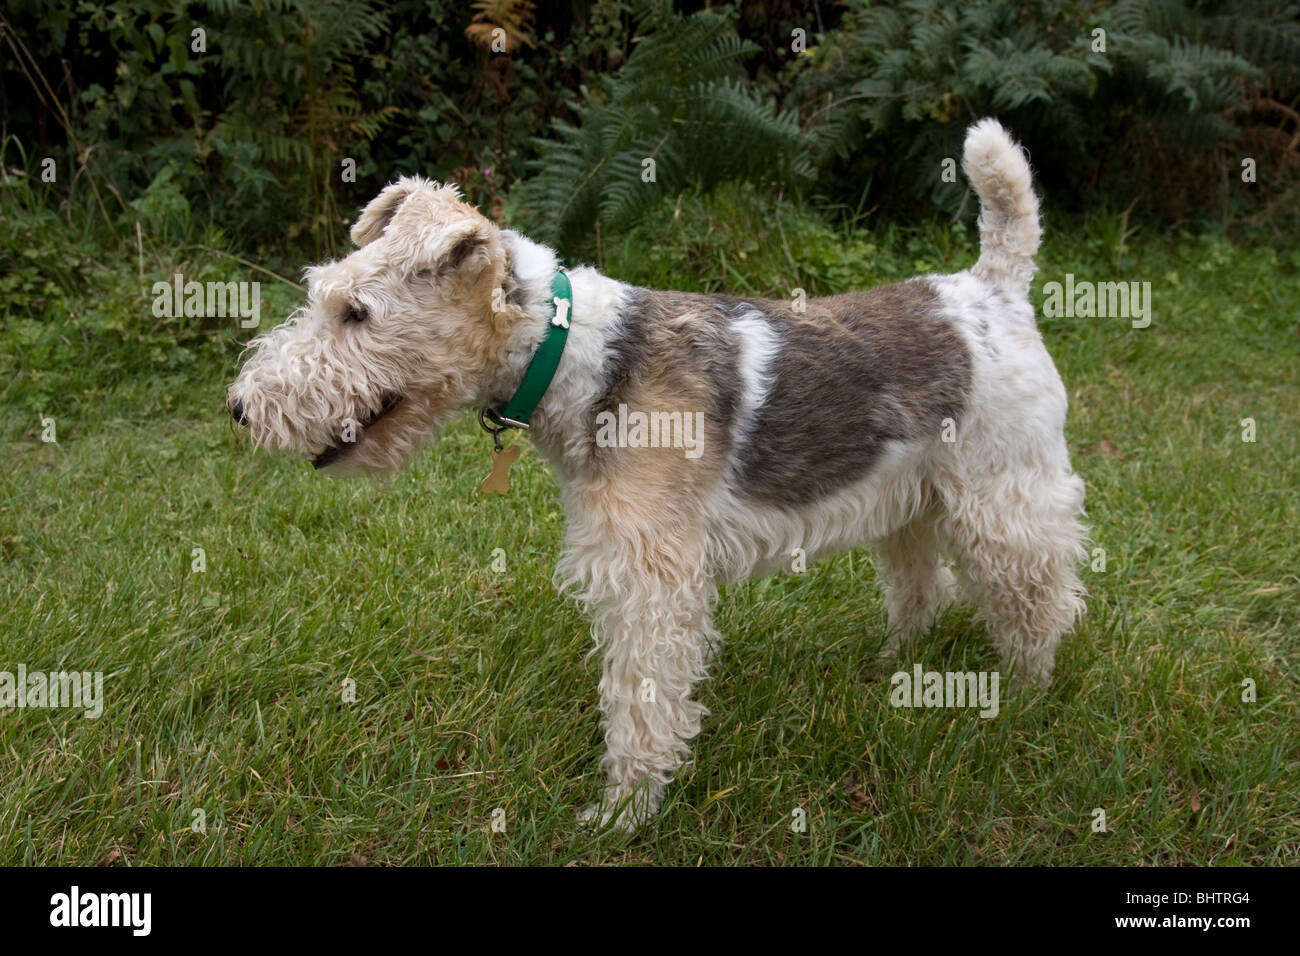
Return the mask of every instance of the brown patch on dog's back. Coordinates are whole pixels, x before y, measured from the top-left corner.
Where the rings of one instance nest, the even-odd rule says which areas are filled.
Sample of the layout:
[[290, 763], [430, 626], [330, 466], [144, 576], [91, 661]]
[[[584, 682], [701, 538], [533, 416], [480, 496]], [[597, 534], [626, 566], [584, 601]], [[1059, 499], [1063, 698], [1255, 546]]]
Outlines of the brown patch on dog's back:
[[[939, 312], [937, 290], [924, 278], [843, 295], [809, 300], [806, 311], [798, 314], [787, 301], [637, 290], [625, 308], [622, 327], [610, 343], [605, 365], [606, 390], [591, 406], [593, 426], [592, 464], [599, 470], [640, 466], [648, 473], [663, 467], [682, 490], [702, 490], [702, 479], [720, 479], [728, 456], [734, 453], [740, 494], [778, 506], [797, 507], [867, 476], [891, 441], [915, 440], [938, 434], [945, 418], [959, 418], [970, 386], [971, 360], [962, 336]], [[668, 409], [706, 411], [706, 450], [703, 460], [666, 464], [665, 449], [605, 449], [594, 445], [595, 415], [607, 411], [617, 414], [619, 404], [645, 411]], [[742, 447], [733, 450], [733, 430], [745, 392], [739, 367], [741, 347], [736, 321], [755, 314], [775, 332], [780, 345], [767, 375], [769, 386]]]
[[771, 386], [755, 420], [747, 446], [740, 450], [741, 491], [750, 497], [781, 506], [795, 506], [815, 500], [868, 475], [890, 441], [916, 440], [939, 434], [945, 418], [958, 419], [970, 388], [971, 359], [961, 334], [938, 313], [938, 293], [928, 280], [920, 278], [849, 294], [809, 300], [805, 314], [796, 313], [787, 302], [768, 300], [733, 300], [751, 306], [769, 322], [780, 337], [780, 349], [770, 370]]

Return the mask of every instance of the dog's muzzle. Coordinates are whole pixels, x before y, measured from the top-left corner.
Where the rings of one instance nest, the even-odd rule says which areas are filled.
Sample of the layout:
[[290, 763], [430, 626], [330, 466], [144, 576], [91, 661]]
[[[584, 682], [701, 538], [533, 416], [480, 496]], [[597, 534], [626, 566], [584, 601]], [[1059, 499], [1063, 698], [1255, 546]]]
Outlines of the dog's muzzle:
[[[346, 454], [352, 444], [344, 441], [341, 435], [336, 442], [311, 459], [312, 466], [317, 469], [323, 468], [335, 463]], [[403, 396], [396, 394], [390, 394], [385, 396], [378, 410], [368, 414], [358, 424], [358, 430], [363, 431], [376, 423], [387, 415], [402, 402]]]

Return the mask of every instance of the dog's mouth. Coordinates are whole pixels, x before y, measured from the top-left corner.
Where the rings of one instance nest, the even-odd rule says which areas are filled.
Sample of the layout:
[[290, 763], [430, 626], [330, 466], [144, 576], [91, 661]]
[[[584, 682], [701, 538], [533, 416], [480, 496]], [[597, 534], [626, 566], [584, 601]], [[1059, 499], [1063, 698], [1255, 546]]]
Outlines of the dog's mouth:
[[378, 409], [368, 413], [357, 425], [357, 432], [352, 441], [347, 441], [341, 433], [333, 444], [326, 447], [310, 459], [314, 469], [323, 468], [335, 463], [345, 456], [354, 448], [364, 431], [384, 418], [402, 403], [404, 396], [390, 392], [384, 396]]

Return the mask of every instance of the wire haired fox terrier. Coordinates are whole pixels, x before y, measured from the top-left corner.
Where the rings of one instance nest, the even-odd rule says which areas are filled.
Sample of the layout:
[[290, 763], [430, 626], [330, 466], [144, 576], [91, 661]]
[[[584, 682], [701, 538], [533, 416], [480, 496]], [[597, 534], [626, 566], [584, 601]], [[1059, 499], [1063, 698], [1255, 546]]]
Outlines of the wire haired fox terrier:
[[[800, 303], [632, 287], [586, 267], [563, 271], [553, 250], [498, 227], [461, 199], [456, 188], [411, 176], [387, 187], [365, 209], [350, 233], [358, 249], [342, 260], [307, 269], [308, 303], [281, 326], [258, 337], [227, 398], [230, 411], [258, 443], [298, 452], [332, 476], [400, 469], [454, 414], [471, 408], [497, 440], [504, 429], [523, 428], [558, 474], [567, 520], [566, 547], [555, 578], [589, 610], [603, 663], [599, 686], [608, 788], [583, 817], [633, 827], [653, 814], [708, 712], [693, 697], [719, 639], [710, 617], [718, 585], [776, 571], [799, 549], [810, 558], [868, 542], [877, 553], [890, 629], [885, 654], [927, 632], [957, 589], [949, 558], [990, 631], [1003, 667], [1047, 687], [1059, 642], [1085, 608], [1076, 566], [1083, 557], [1083, 481], [1072, 472], [1064, 432], [1068, 396], [1038, 331], [1028, 292], [1040, 239], [1039, 211], [1024, 153], [995, 120], [985, 118], [967, 131], [962, 165], [980, 199], [980, 256], [972, 268]], [[693, 457], [675, 440], [646, 441], [646, 420], [667, 428], [688, 419], [699, 423]]]

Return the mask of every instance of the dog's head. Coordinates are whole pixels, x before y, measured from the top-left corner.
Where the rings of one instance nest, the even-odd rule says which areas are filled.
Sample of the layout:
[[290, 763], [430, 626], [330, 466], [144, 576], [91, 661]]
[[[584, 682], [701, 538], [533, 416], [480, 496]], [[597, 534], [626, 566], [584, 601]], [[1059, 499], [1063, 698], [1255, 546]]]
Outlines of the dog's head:
[[358, 249], [344, 259], [307, 269], [308, 301], [287, 322], [250, 342], [251, 352], [226, 397], [232, 416], [248, 428], [255, 442], [306, 455], [332, 475], [387, 471], [404, 466], [444, 420], [476, 400], [479, 387], [504, 348], [516, 311], [505, 304], [506, 258], [497, 227], [460, 198], [456, 188], [412, 176], [387, 187], [366, 207], [350, 234]]

